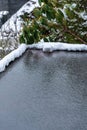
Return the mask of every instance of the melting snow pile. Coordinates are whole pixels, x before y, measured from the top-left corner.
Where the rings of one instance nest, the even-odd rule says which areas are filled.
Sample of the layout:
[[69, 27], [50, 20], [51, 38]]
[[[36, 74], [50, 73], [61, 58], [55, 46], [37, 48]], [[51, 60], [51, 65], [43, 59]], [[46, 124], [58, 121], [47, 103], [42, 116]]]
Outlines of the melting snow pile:
[[15, 59], [19, 57], [25, 52], [27, 48], [32, 49], [39, 49], [44, 51], [45, 52], [50, 52], [62, 50], [63, 51], [87, 51], [87, 45], [83, 44], [71, 44], [56, 42], [58, 43], [53, 42], [53, 43], [50, 42], [48, 43], [41, 42], [37, 44], [27, 45], [23, 44], [19, 46], [19, 48], [15, 50], [3, 58], [0, 62], [0, 72], [3, 72], [5, 70], [6, 66], [8, 66], [10, 62], [14, 61]]

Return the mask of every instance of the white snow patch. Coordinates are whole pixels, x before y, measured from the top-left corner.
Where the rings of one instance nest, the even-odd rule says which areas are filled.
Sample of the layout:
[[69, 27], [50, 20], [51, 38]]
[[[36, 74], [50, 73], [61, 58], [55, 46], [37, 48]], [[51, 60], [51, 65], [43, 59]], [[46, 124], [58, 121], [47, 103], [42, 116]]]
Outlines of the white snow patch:
[[0, 50], [3, 50], [2, 46], [1, 48], [0, 46]]
[[86, 51], [87, 53], [87, 45], [83, 44], [71, 44], [58, 42], [54, 43], [56, 42], [48, 42], [50, 43], [46, 42], [38, 42], [40, 43], [30, 45], [22, 44], [19, 46], [19, 48], [13, 51], [2, 59], [0, 62], [0, 72], [3, 72], [5, 70], [6, 66], [8, 66], [10, 62], [15, 60], [17, 58], [21, 56], [26, 50], [26, 49], [30, 48], [28, 49], [39, 49], [43, 51], [43, 52], [47, 52], [60, 51]]
[[[20, 31], [22, 28], [23, 22], [21, 18], [20, 20], [20, 15], [23, 15], [25, 12], [30, 13], [35, 7], [39, 6], [38, 1], [39, 0], [31, 0], [29, 1], [18, 10], [16, 14], [15, 12], [14, 16], [13, 14], [11, 18], [7, 20], [8, 21], [4, 23], [6, 24], [3, 24], [1, 28], [0, 39], [7, 37], [7, 35], [8, 33], [10, 37], [16, 35], [17, 37], [17, 35]], [[2, 36], [3, 33], [3, 38]]]
[[84, 20], [86, 20], [87, 23], [87, 13], [85, 11], [79, 14]]
[[29, 45], [28, 47], [31, 49], [41, 49], [45, 52], [49, 52], [58, 51], [87, 51], [87, 45], [83, 44], [72, 44], [57, 42], [48, 42], [50, 43], [46, 42], [39, 42], [41, 43]]
[[8, 66], [10, 62], [14, 61], [15, 59], [19, 57], [24, 53], [27, 48], [27, 45], [23, 44], [21, 44], [18, 49], [17, 49], [13, 51], [2, 59], [0, 62], [0, 72], [3, 72], [5, 70], [6, 66]]
[[0, 11], [0, 19], [2, 19], [4, 15], [6, 15], [10, 12], [6, 11]]

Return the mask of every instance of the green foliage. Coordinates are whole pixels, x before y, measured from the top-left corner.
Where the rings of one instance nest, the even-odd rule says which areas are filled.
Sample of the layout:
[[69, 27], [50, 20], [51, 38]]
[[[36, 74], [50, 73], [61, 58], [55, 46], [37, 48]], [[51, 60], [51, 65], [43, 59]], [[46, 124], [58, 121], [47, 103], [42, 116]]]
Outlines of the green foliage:
[[70, 43], [87, 43], [87, 11], [86, 0], [82, 1], [82, 0], [75, 1], [77, 0], [38, 0], [40, 6], [34, 9], [31, 13], [31, 15], [30, 15], [26, 13], [22, 16], [20, 17], [22, 18], [24, 22], [24, 26], [22, 32], [20, 36], [20, 42], [22, 43], [26, 42], [25, 43], [29, 44], [36, 43], [42, 39], [47, 42], [55, 42], [60, 41]]

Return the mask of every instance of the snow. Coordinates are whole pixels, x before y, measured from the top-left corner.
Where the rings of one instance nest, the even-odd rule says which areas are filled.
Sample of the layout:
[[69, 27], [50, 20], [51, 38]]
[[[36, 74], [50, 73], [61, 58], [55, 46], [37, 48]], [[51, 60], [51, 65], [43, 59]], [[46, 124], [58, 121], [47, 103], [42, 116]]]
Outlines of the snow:
[[0, 62], [0, 72], [3, 72], [7, 66], [8, 66], [10, 62], [14, 61], [15, 59], [19, 57], [24, 53], [27, 48], [27, 45], [23, 44], [21, 44], [18, 49], [17, 49], [13, 51], [2, 59]]
[[61, 51], [86, 51], [87, 53], [87, 45], [83, 44], [71, 44], [65, 43], [55, 42], [57, 43], [53, 42], [48, 42], [50, 43], [46, 42], [38, 42], [40, 43], [30, 45], [22, 44], [19, 46], [19, 48], [13, 51], [2, 59], [0, 62], [0, 72], [6, 71], [5, 70], [5, 69], [9, 64], [9, 63], [13, 61], [17, 58], [21, 56], [26, 50], [27, 49], [36, 49], [44, 51], [42, 52], [46, 52]]
[[87, 51], [87, 45], [83, 44], [72, 44], [57, 42], [48, 42], [50, 43], [46, 42], [39, 42], [41, 43], [29, 45], [28, 47], [31, 49], [40, 49], [44, 51], [42, 52], [47, 52], [60, 51]]
[[[20, 19], [20, 15], [23, 15], [25, 12], [30, 13], [35, 7], [39, 6], [38, 1], [39, 0], [30, 0], [18, 10], [17, 13], [16, 13], [9, 19], [3, 24], [0, 30], [0, 42], [3, 42], [3, 51], [11, 51], [18, 47], [19, 43], [19, 37], [18, 39], [20, 32], [21, 34], [21, 31], [23, 27], [23, 22], [21, 18]], [[3, 10], [0, 14], [1, 14], [0, 16], [2, 17], [2, 14], [6, 15], [8, 12], [4, 11], [3, 13]]]
[[84, 20], [87, 20], [87, 13], [85, 11], [79, 14]]
[[[31, 0], [29, 1], [18, 10], [17, 13], [14, 14], [11, 18], [7, 20], [8, 21], [4, 23], [6, 24], [3, 24], [1, 28], [0, 39], [4, 38], [8, 35], [6, 34], [9, 34], [9, 38], [11, 36], [17, 35], [20, 31], [22, 28], [23, 22], [21, 18], [20, 19], [20, 15], [23, 15], [25, 12], [30, 13], [35, 7], [39, 6], [38, 1], [39, 0]], [[2, 32], [3, 34], [4, 37], [2, 37]]]
[[0, 53], [3, 49], [2, 46], [1, 48], [0, 46]]
[[[72, 44], [65, 43], [55, 42], [57, 43], [53, 42], [41, 42], [43, 41], [40, 42], [35, 44], [29, 45], [22, 44], [17, 48], [19, 49], [16, 49], [10, 53], [1, 60], [0, 61], [0, 72], [1, 72], [5, 71], [6, 67], [10, 64], [10, 62], [14, 61], [14, 60], [22, 55], [26, 50], [27, 49], [35, 49], [42, 50], [44, 52], [62, 51], [86, 51], [87, 53], [87, 45], [83, 44], [74, 44], [76, 43]], [[21, 18], [20, 20], [20, 15], [23, 15], [25, 12], [30, 13], [35, 7], [39, 6], [38, 1], [39, 0], [31, 0], [27, 2], [22, 8], [17, 11], [17, 13], [12, 16], [1, 28], [0, 37], [0, 39], [7, 37], [8, 37], [8, 33], [10, 38], [15, 35], [17, 36], [20, 32], [22, 28], [23, 22]], [[83, 12], [81, 15], [81, 17], [84, 17], [84, 19], [87, 19], [87, 14], [86, 16]], [[66, 17], [66, 13], [65, 15], [64, 10], [62, 10], [64, 14], [65, 18]], [[4, 48], [0, 47], [0, 51], [1, 50]], [[6, 15], [6, 12], [4, 12], [4, 15]], [[2, 17], [2, 14], [0, 14], [0, 17]], [[3, 32], [3, 36], [2, 34]], [[14, 49], [13, 47], [12, 49]], [[34, 3], [35, 2], [37, 3]]]
[[6, 11], [0, 11], [0, 19], [2, 19], [4, 15], [6, 15], [10, 12]]
[[[23, 15], [25, 12], [30, 13], [34, 8], [39, 6], [38, 0], [30, 0], [18, 10], [17, 13], [14, 14], [6, 23], [2, 25], [0, 35], [0, 39], [6, 38], [9, 37], [14, 37], [17, 36], [15, 37], [19, 36], [20, 33], [23, 26], [23, 22], [21, 18], [20, 19], [20, 15]], [[59, 9], [63, 12], [65, 18], [67, 18], [65, 11], [67, 6], [68, 7], [72, 10], [73, 7], [74, 9], [76, 5], [74, 2], [71, 6], [68, 4], [65, 5], [63, 9]], [[80, 15], [83, 19], [87, 20], [87, 15], [85, 12], [81, 12], [83, 13], [80, 13]], [[85, 24], [87, 27], [87, 21], [83, 24]], [[6, 13], [5, 11], [4, 13]]]

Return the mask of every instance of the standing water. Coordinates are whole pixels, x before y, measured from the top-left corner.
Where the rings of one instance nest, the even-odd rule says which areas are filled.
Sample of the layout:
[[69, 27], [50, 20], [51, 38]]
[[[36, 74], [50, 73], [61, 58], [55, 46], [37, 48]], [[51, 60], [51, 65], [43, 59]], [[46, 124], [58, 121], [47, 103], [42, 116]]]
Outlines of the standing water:
[[0, 76], [0, 130], [87, 130], [87, 53], [75, 53], [61, 52], [49, 53], [45, 53], [38, 51], [27, 51], [25, 55], [14, 63], [13, 63], [8, 67], [6, 72], [2, 73]]

